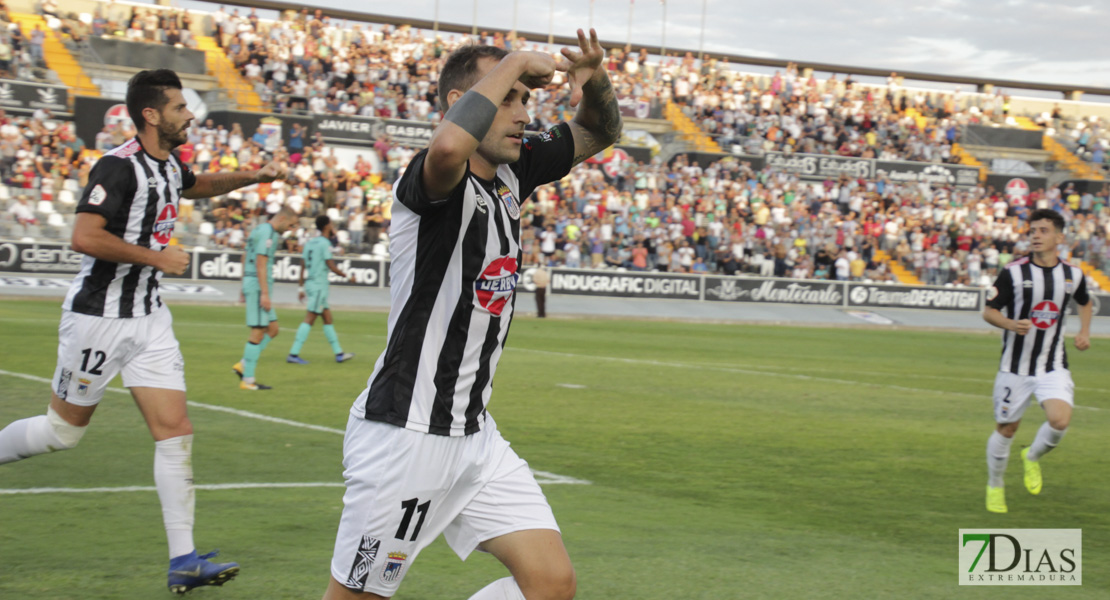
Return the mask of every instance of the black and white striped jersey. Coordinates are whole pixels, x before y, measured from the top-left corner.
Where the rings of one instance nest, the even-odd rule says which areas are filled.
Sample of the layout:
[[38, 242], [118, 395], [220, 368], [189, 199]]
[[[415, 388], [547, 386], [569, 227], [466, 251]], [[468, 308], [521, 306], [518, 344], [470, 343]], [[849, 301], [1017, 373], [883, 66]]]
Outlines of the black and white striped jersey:
[[1061, 260], [1052, 268], [1037, 265], [1029, 258], [1022, 258], [1011, 263], [1003, 269], [987, 295], [987, 306], [997, 309], [1010, 319], [1019, 320], [1029, 319], [1033, 326], [1024, 337], [1012, 331], [1004, 331], [1000, 371], [1021, 375], [1036, 376], [1068, 367], [1065, 346], [1065, 318], [1069, 302], [1074, 300], [1077, 305], [1086, 305], [1090, 299], [1082, 270]]
[[493, 181], [484, 181], [469, 171], [446, 199], [431, 202], [423, 192], [422, 173], [426, 150], [417, 153], [393, 189], [394, 201], [390, 231], [391, 306], [387, 347], [377, 361], [367, 388], [355, 402], [351, 413], [365, 418], [436, 435], [455, 436], [471, 435], [481, 429], [493, 379], [512, 319], [521, 260], [520, 239], [521, 202], [538, 186], [564, 177], [572, 165], [574, 145], [569, 126], [565, 123], [524, 142], [518, 162], [499, 166]]
[[[137, 138], [133, 139], [105, 154], [94, 166], [76, 212], [90, 212], [102, 215], [107, 221], [105, 229], [128, 243], [158, 251], [162, 250], [171, 240], [182, 191], [193, 186], [196, 181], [195, 174], [172, 154], [168, 160], [158, 160], [146, 152]], [[86, 255], [63, 304], [64, 309], [84, 314], [113, 318], [129, 318], [147, 315], [162, 305], [157, 287], [162, 273], [153, 267], [105, 261]]]

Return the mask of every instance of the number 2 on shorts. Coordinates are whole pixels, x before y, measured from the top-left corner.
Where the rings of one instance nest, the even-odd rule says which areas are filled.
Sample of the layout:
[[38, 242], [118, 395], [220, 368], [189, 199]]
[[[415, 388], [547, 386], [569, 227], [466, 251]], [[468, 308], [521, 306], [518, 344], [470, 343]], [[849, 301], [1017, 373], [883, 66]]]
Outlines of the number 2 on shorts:
[[405, 538], [414, 513], [419, 511], [419, 516], [411, 537], [409, 541], [415, 541], [421, 529], [430, 506], [430, 501], [418, 505], [418, 498], [402, 501], [401, 505], [405, 512], [397, 532], [395, 538], [403, 541]]

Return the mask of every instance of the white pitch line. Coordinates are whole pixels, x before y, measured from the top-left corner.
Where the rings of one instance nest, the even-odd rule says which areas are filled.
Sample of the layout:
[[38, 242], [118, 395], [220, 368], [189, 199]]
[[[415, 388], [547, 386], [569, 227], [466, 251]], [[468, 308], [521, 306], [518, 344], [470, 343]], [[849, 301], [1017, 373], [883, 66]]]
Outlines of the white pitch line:
[[[953, 392], [935, 389], [917, 388], [888, 384], [787, 373], [780, 373], [693, 363], [683, 363], [631, 358], [578, 354], [523, 348], [514, 348], [522, 351], [560, 357], [606, 361], [672, 368], [701, 370], [799, 380], [882, 388], [900, 391], [936, 394], [946, 396], [958, 396], [980, 399], [990, 396], [961, 392]], [[1102, 408], [1076, 405], [1076, 407], [1088, 410], [1101, 411]]]
[[[114, 493], [137, 492], [156, 492], [157, 488], [153, 486], [123, 486], [115, 487], [66, 488], [55, 487], [0, 489], [0, 495], [48, 494], [53, 493]], [[344, 483], [336, 482], [312, 482], [308, 483], [236, 483], [214, 484], [200, 484], [193, 486], [198, 490], [268, 489], [303, 488], [329, 488], [344, 487]]]
[[[188, 406], [232, 414], [243, 417], [300, 428], [340, 435], [345, 435], [345, 430], [305, 423], [237, 409], [191, 401], [187, 401]], [[532, 470], [540, 484], [591, 484], [590, 481], [564, 476], [542, 471]], [[51, 379], [44, 378], [27, 374], [0, 370], [0, 375], [4, 375], [47, 384], [52, 383]], [[128, 390], [108, 386], [107, 390], [115, 393], [130, 394]], [[219, 484], [222, 485], [267, 486], [272, 484]], [[215, 487], [207, 488], [200, 486], [196, 486], [200, 489], [234, 489]], [[141, 488], [133, 491], [140, 491], [146, 488]], [[344, 485], [340, 483], [335, 485]]]

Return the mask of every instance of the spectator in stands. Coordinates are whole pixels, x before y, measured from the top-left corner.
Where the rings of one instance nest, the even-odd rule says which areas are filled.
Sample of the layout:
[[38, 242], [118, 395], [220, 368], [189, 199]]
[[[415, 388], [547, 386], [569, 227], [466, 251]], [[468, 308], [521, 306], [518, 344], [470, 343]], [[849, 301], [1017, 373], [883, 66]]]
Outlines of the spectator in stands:
[[24, 195], [19, 195], [16, 201], [9, 207], [8, 211], [18, 223], [26, 230], [31, 226], [36, 225], [38, 222], [34, 212], [30, 205], [28, 196]]
[[45, 41], [45, 32], [39, 24], [35, 24], [30, 36], [30, 43], [29, 47], [32, 61], [35, 66], [42, 66], [45, 62], [43, 45]]

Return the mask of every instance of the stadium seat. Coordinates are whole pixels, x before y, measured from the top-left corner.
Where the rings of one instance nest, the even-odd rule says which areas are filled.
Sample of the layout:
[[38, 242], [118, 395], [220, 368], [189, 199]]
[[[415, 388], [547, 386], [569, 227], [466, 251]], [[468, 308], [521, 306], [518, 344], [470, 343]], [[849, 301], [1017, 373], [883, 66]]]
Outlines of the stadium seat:
[[206, 221], [199, 224], [198, 233], [205, 236], [210, 236], [214, 234], [214, 225], [211, 223]]
[[336, 232], [339, 244], [345, 246], [351, 243], [350, 234], [347, 230], [339, 230]]
[[62, 214], [55, 212], [49, 215], [47, 219], [47, 225], [54, 227], [63, 228], [67, 225], [66, 221]]
[[9, 187], [4, 185], [0, 185], [0, 199], [6, 200], [11, 197], [11, 193]]
[[64, 180], [63, 189], [75, 193], [77, 192], [79, 188], [77, 179], [68, 178]]
[[36, 208], [36, 212], [47, 215], [52, 214], [56, 212], [52, 202], [50, 201], [40, 200], [37, 204]]
[[341, 216], [339, 210], [333, 207], [327, 209], [326, 214], [333, 222], [337, 222], [341, 220]]
[[77, 200], [74, 192], [67, 189], [62, 189], [58, 194], [58, 203], [69, 206], [76, 204]]

